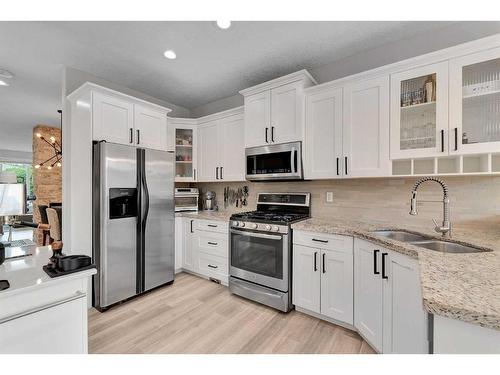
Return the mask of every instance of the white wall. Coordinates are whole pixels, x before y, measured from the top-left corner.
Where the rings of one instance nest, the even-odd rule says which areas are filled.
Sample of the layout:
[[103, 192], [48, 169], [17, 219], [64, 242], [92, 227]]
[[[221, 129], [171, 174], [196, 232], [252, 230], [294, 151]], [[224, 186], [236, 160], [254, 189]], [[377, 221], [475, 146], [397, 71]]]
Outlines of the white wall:
[[[340, 60], [334, 60], [334, 56], [331, 63], [317, 67], [303, 67], [310, 72], [319, 84], [389, 64], [449, 47], [495, 34], [500, 33], [500, 22], [460, 22], [436, 31], [420, 34], [408, 39], [404, 39], [353, 55]], [[238, 94], [228, 97], [219, 99], [191, 109], [192, 117], [200, 117], [243, 105], [243, 97]]]

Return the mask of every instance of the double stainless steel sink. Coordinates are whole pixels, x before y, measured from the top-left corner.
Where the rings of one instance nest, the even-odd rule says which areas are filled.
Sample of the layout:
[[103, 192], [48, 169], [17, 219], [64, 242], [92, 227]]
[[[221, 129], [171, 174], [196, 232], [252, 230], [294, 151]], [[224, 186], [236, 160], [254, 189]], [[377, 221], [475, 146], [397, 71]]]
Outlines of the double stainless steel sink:
[[426, 236], [412, 233], [400, 230], [376, 230], [372, 232], [379, 236], [403, 242], [412, 244], [412, 245], [440, 252], [453, 253], [474, 253], [487, 252], [489, 250], [446, 241], [436, 240]]

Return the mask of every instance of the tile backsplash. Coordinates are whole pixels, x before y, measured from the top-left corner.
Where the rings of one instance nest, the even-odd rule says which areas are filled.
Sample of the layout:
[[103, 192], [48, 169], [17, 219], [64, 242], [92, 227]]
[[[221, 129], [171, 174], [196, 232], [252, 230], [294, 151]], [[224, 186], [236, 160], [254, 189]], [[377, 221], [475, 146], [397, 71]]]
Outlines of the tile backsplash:
[[[426, 182], [419, 187], [418, 197], [420, 201], [435, 200], [439, 202], [421, 202], [418, 207], [420, 213], [416, 216], [408, 215], [411, 189], [418, 178], [387, 178], [369, 179], [324, 180], [285, 182], [207, 183], [196, 184], [202, 192], [211, 190], [216, 192], [219, 210], [224, 210], [223, 199], [223, 188], [228, 186], [234, 189], [245, 185], [249, 186], [248, 206], [240, 208], [229, 206], [227, 210], [236, 211], [255, 210], [257, 194], [261, 192], [310, 192], [312, 216], [325, 219], [339, 217], [354, 220], [396, 223], [407, 226], [428, 228], [433, 226], [431, 219], [442, 220], [442, 191], [440, 186], [433, 182]], [[441, 177], [449, 187], [451, 220], [454, 225], [467, 226], [490, 219], [496, 223], [500, 214], [500, 176], [461, 176], [459, 177]], [[333, 192], [333, 203], [326, 203], [326, 192]]]

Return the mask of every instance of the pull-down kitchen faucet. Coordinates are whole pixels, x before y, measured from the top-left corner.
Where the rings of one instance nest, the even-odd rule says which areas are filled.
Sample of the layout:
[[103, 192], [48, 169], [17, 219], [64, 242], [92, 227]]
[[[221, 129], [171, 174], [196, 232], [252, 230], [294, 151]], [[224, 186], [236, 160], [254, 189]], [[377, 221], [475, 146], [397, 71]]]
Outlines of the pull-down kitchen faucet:
[[448, 188], [446, 184], [438, 178], [432, 177], [424, 177], [417, 181], [413, 187], [411, 201], [410, 200], [411, 208], [409, 214], [412, 215], [418, 215], [417, 206], [417, 190], [419, 186], [423, 183], [427, 181], [433, 181], [437, 183], [442, 187], [443, 191], [443, 197], [442, 201], [421, 201], [424, 202], [442, 202], [443, 206], [443, 221], [441, 226], [433, 219], [435, 226], [434, 230], [444, 236], [449, 235], [447, 236], [451, 237], [451, 223], [449, 220], [449, 203]]

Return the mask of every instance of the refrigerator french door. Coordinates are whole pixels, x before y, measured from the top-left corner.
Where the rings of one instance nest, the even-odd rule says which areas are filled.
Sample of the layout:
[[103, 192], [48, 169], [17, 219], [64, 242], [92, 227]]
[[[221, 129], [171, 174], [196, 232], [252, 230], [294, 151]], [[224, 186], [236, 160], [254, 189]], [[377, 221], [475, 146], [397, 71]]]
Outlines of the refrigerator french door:
[[127, 146], [101, 142], [94, 145], [93, 243], [93, 256], [99, 272], [94, 278], [94, 306], [102, 310], [114, 304], [156, 287], [174, 281], [174, 178], [173, 171], [174, 165], [173, 154], [161, 151], [140, 149]]

